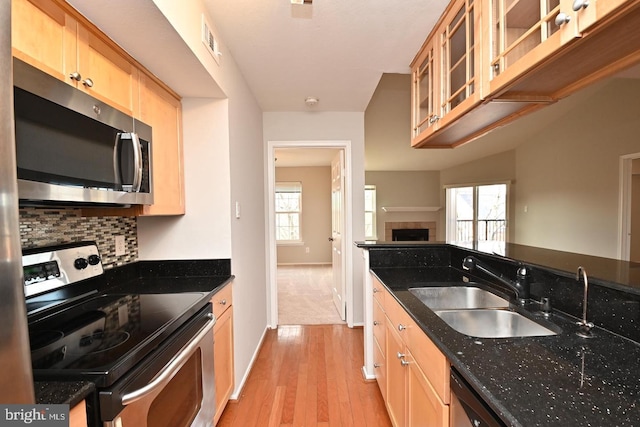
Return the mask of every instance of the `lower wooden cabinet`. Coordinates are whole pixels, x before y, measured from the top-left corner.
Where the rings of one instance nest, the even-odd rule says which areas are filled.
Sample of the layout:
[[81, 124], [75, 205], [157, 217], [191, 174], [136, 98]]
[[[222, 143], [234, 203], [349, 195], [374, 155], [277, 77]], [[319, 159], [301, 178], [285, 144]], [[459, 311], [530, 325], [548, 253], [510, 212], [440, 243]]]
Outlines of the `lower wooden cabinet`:
[[216, 323], [214, 327], [214, 361], [215, 383], [215, 392], [216, 408], [214, 420], [214, 425], [217, 423], [234, 389], [234, 361], [233, 326], [232, 285], [230, 283], [212, 297], [213, 311], [216, 318]]
[[70, 409], [69, 418], [69, 427], [87, 427], [87, 423], [86, 404], [84, 400], [77, 404]]
[[[375, 371], [392, 424], [397, 427], [449, 427], [449, 406], [450, 398], [449, 375], [450, 365], [446, 358], [394, 298], [385, 290], [377, 279], [373, 277], [374, 287], [382, 288], [385, 295], [383, 308], [374, 300], [374, 325], [374, 356], [376, 364]], [[378, 318], [384, 316], [386, 337], [380, 340], [376, 327], [380, 324]], [[377, 346], [380, 341], [384, 342], [385, 346]], [[380, 366], [384, 372], [379, 372]]]

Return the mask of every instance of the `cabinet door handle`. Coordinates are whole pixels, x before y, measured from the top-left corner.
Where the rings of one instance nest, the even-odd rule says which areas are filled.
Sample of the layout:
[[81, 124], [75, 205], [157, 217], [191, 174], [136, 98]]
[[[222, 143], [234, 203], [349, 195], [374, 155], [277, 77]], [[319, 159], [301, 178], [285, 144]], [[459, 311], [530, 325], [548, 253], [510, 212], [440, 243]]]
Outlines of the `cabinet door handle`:
[[574, 0], [572, 7], [573, 10], [577, 12], [578, 11], [581, 9], [586, 9], [589, 5], [589, 0]]
[[377, 288], [373, 288], [373, 293], [377, 293], [381, 291]]
[[404, 353], [398, 352], [397, 353], [397, 358], [399, 359], [403, 359], [406, 355]]
[[77, 72], [74, 72], [69, 75], [69, 76], [72, 80], [79, 81], [82, 79], [81, 74]]
[[82, 81], [82, 82], [85, 87], [89, 87], [89, 88], [93, 87], [94, 83], [93, 83], [92, 79], [88, 78]]
[[561, 26], [565, 24], [570, 22], [571, 18], [569, 15], [561, 12], [561, 13], [558, 14], [555, 19], [555, 23], [557, 26]]
[[406, 366], [409, 365], [410, 362], [407, 361], [402, 359], [400, 362], [402, 366]]
[[223, 305], [223, 306], [227, 304], [227, 303], [226, 299], [223, 299], [219, 301], [219, 304]]
[[373, 323], [374, 326], [378, 326], [380, 323], [376, 320], [374, 320]]
[[398, 330], [401, 331], [405, 330], [406, 328], [406, 326], [402, 324], [399, 324], [398, 326]]
[[373, 367], [377, 369], [378, 367], [379, 369], [381, 365], [378, 363], [374, 363]]

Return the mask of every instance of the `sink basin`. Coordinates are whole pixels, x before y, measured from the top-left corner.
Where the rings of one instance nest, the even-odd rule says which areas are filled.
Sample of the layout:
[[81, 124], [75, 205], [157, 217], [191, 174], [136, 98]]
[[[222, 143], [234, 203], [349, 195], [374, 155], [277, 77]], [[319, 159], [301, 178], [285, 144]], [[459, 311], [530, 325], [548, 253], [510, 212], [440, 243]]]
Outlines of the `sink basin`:
[[474, 310], [439, 310], [433, 311], [450, 326], [457, 331], [470, 336], [482, 338], [501, 338], [543, 336], [558, 335], [554, 331], [516, 312], [502, 309], [476, 309]]
[[408, 291], [418, 298], [426, 305], [433, 310], [446, 309], [465, 309], [488, 308], [505, 308], [510, 306], [508, 301], [492, 293], [476, 287], [462, 286], [453, 286], [449, 287], [430, 287], [410, 288]]

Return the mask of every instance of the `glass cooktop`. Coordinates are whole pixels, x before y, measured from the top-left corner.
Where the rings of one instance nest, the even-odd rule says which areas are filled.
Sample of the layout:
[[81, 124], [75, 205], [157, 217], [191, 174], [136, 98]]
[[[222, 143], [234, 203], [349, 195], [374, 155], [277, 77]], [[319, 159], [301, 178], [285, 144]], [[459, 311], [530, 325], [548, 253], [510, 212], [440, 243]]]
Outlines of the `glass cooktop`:
[[60, 378], [85, 378], [96, 380], [99, 385], [108, 385], [145, 356], [202, 307], [203, 293], [179, 293], [175, 294], [119, 294], [99, 295], [79, 304], [33, 323], [29, 325], [32, 363], [35, 379]]

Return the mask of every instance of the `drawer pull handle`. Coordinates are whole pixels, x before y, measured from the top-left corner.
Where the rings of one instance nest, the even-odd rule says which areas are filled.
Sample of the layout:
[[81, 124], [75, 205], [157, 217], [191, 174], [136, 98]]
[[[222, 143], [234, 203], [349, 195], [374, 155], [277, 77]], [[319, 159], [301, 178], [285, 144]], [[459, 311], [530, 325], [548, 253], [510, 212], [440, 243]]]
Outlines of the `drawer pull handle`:
[[398, 326], [398, 330], [401, 331], [405, 330], [406, 328], [406, 326], [402, 324], [399, 324]]
[[226, 299], [221, 299], [223, 300], [219, 301], [219, 304], [224, 305], [228, 304], [227, 303]]
[[374, 326], [378, 326], [380, 323], [378, 321], [374, 320], [373, 323]]

